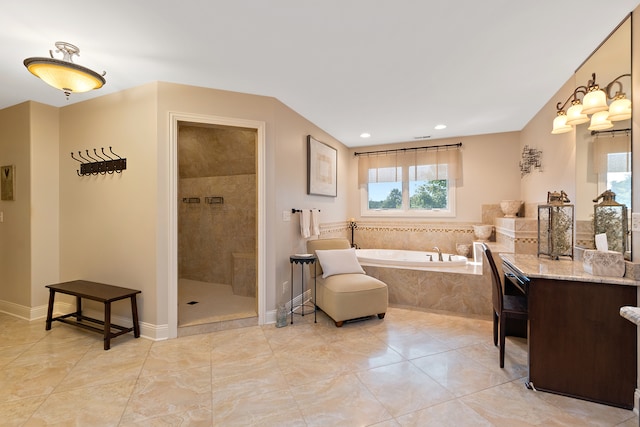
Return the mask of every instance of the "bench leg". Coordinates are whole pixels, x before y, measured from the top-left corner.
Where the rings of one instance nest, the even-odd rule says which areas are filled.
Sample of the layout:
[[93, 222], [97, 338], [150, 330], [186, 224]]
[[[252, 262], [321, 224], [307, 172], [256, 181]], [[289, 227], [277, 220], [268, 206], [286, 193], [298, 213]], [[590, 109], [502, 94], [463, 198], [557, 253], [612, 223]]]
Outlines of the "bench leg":
[[135, 294], [131, 296], [131, 302], [132, 316], [134, 333], [134, 337], [137, 338], [140, 336], [140, 330], [138, 316], [137, 305], [136, 300], [136, 296]]
[[50, 330], [52, 321], [55, 295], [55, 291], [52, 289], [50, 289], [49, 301], [48, 306], [46, 324], [46, 330]]
[[75, 312], [76, 321], [79, 322], [83, 319], [81, 317], [82, 311], [82, 306], [81, 297], [77, 296], [76, 297], [76, 314]]
[[110, 350], [111, 326], [111, 305], [110, 301], [105, 303], [104, 324], [104, 350]]

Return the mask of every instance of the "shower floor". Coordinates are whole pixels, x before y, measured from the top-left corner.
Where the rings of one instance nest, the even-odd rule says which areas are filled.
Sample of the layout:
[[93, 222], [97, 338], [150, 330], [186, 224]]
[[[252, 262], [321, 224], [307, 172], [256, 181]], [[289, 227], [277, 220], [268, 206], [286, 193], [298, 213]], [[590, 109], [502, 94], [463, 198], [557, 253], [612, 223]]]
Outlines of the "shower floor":
[[209, 283], [187, 279], [178, 279], [178, 326], [181, 327], [253, 317], [257, 317], [256, 306], [256, 298], [234, 295], [232, 291], [231, 285]]

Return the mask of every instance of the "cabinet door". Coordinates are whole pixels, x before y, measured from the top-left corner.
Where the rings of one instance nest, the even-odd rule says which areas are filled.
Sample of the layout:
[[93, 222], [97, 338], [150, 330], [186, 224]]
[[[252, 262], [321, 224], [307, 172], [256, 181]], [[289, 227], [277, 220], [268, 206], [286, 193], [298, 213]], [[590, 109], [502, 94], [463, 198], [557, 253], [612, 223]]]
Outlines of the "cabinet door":
[[553, 392], [615, 406], [632, 409], [636, 385], [637, 367], [637, 343], [636, 326], [619, 315], [620, 306], [636, 304], [636, 287], [630, 286], [544, 279], [532, 279], [529, 288], [529, 379], [536, 389]]

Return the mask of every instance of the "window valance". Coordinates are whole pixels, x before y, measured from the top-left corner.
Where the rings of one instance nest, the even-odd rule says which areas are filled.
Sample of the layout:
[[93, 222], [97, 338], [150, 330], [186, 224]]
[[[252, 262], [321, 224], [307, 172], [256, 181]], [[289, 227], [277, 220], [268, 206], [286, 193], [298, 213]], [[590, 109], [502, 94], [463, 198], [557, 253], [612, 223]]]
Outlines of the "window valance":
[[365, 186], [369, 183], [386, 182], [395, 182], [403, 180], [403, 173], [407, 173], [410, 180], [422, 181], [431, 180], [460, 180], [462, 175], [462, 160], [461, 151], [462, 143], [446, 145], [388, 150], [360, 153], [355, 153], [358, 158], [358, 183], [359, 187]]
[[[631, 140], [630, 133], [626, 130], [617, 131], [618, 135], [612, 132], [610, 136], [603, 136], [601, 133], [596, 135], [593, 141], [594, 164], [596, 173], [605, 175], [609, 172], [631, 172]], [[609, 154], [622, 154], [613, 159], [609, 160]]]

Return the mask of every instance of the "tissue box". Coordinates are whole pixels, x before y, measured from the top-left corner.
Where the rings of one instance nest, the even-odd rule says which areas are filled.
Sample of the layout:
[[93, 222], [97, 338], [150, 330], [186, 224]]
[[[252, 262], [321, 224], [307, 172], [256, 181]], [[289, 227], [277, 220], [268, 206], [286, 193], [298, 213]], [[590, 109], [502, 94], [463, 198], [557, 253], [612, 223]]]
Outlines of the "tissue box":
[[600, 276], [606, 276], [623, 277], [625, 273], [625, 261], [622, 253], [613, 251], [609, 251], [585, 250], [583, 256], [583, 265], [584, 271], [590, 274]]

